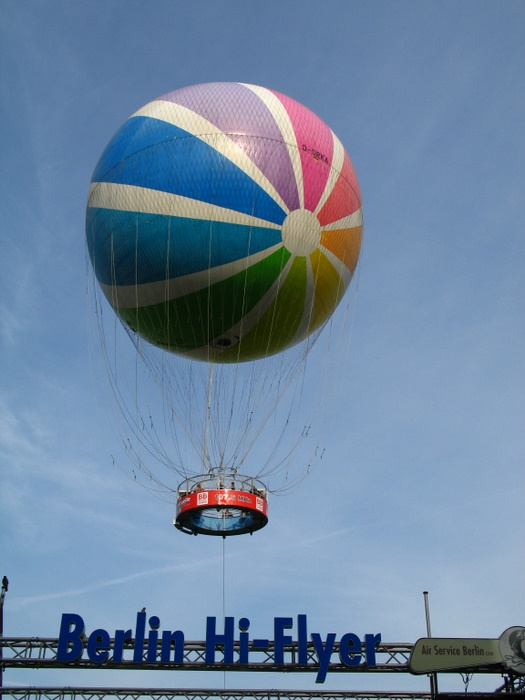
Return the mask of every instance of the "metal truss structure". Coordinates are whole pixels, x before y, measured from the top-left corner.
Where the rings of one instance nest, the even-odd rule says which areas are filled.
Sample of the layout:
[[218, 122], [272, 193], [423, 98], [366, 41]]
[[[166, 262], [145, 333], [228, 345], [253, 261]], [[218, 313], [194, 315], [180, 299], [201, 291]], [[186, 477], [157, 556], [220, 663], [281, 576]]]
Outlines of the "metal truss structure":
[[520, 676], [510, 673], [504, 676], [505, 683], [495, 690], [499, 693], [521, 694], [525, 694], [525, 676], [521, 675]]
[[[140, 665], [141, 669], [200, 671], [220, 671], [311, 672], [317, 671], [318, 661], [314, 646], [310, 641], [307, 646], [307, 663], [298, 663], [298, 646], [296, 641], [286, 646], [284, 664], [274, 663], [274, 648], [272, 643], [263, 651], [252, 650], [249, 664], [240, 665], [238, 660], [231, 663], [225, 663], [221, 656], [220, 644], [216, 646], [218, 660], [214, 664], [205, 663], [206, 641], [185, 641], [183, 661], [179, 663], [173, 661], [163, 662], [159, 659], [148, 662], [145, 654]], [[4, 637], [1, 642], [3, 649], [3, 667], [44, 668], [101, 668], [100, 664], [95, 663], [84, 656], [77, 661], [61, 663], [56, 661], [58, 642], [58, 638], [10, 638]], [[373, 668], [362, 664], [352, 667], [351, 672], [409, 672], [408, 663], [414, 645], [409, 643], [379, 643], [375, 648], [376, 664]], [[329, 664], [329, 672], [349, 672], [350, 668], [339, 661]], [[109, 664], [112, 669], [121, 669], [136, 666], [129, 658], [123, 658], [122, 662]], [[239, 641], [234, 641], [234, 659], [239, 659]], [[338, 659], [339, 643], [335, 642], [332, 654]], [[478, 667], [477, 672], [483, 672], [489, 670]], [[133, 645], [129, 644], [125, 648], [131, 650]]]
[[3, 694], [21, 700], [103, 700], [107, 698], [119, 698], [119, 700], [144, 700], [149, 697], [158, 700], [206, 700], [217, 698], [224, 700], [430, 700], [431, 696], [427, 693], [388, 691], [375, 692], [367, 691], [326, 691], [270, 690], [172, 689], [141, 688], [139, 689], [127, 688], [5, 688]]
[[[149, 697], [158, 700], [211, 700], [217, 698], [227, 700], [431, 700], [431, 692], [377, 691], [349, 691], [249, 690], [159, 688], [43, 687], [4, 687], [0, 691], [0, 696], [11, 697], [17, 700], [103, 700], [107, 698], [118, 698], [122, 700], [144, 700]], [[145, 653], [140, 666], [141, 670], [161, 670], [243, 672], [317, 672], [318, 662], [313, 645], [308, 643], [307, 663], [299, 664], [297, 642], [286, 646], [284, 664], [274, 663], [273, 647], [261, 652], [254, 651], [249, 664], [239, 664], [239, 642], [234, 642], [234, 663], [224, 663], [219, 644], [217, 648], [218, 661], [212, 664], [205, 661], [206, 643], [186, 641], [184, 647], [184, 657], [182, 662], [148, 662]], [[98, 664], [83, 656], [75, 662], [57, 662], [58, 638], [4, 638], [0, 642], [0, 663], [3, 669], [13, 668], [52, 669], [62, 668], [73, 669], [136, 669], [137, 665], [130, 657], [131, 644], [127, 647], [128, 656], [118, 663]], [[329, 673], [410, 673], [409, 660], [414, 645], [409, 643], [379, 643], [376, 648], [376, 665], [372, 667], [360, 664], [350, 668], [339, 661], [337, 642], [332, 650], [337, 661], [329, 664]], [[518, 693], [525, 693], [525, 688], [521, 678], [510, 674], [500, 663], [463, 670], [469, 673], [489, 673], [502, 675], [506, 683], [494, 692], [508, 698]]]

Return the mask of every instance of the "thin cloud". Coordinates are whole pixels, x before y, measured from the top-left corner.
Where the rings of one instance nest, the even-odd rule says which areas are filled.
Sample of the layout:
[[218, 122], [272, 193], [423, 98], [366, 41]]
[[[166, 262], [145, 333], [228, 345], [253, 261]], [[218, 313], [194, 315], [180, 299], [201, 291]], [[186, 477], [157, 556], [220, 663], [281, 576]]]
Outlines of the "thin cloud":
[[14, 610], [19, 610], [27, 606], [41, 603], [46, 601], [76, 597], [112, 587], [121, 586], [140, 579], [144, 579], [175, 572], [187, 574], [193, 572], [201, 571], [206, 568], [211, 564], [215, 564], [221, 561], [220, 557], [211, 560], [207, 559], [206, 562], [197, 560], [192, 562], [151, 569], [146, 570], [125, 576], [105, 581], [101, 581], [88, 586], [37, 596], [22, 598], [15, 598], [10, 600], [10, 607]]

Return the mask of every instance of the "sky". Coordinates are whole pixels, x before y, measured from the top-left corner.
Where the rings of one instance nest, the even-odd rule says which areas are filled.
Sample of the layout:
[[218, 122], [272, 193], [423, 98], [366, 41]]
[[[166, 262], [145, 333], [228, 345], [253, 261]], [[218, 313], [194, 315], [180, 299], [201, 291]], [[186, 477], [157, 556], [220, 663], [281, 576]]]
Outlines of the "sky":
[[[138, 609], [160, 616], [162, 627], [183, 630], [187, 639], [204, 640], [206, 616], [249, 617], [254, 636], [271, 635], [274, 617], [307, 614], [310, 629], [322, 633], [381, 633], [383, 641], [412, 642], [426, 635], [423, 591], [428, 591], [433, 636], [498, 638], [507, 627], [525, 624], [524, 493], [525, 435], [525, 239], [523, 235], [525, 168], [525, 4], [511, 0], [497, 2], [314, 0], [90, 0], [4, 0], [0, 5], [1, 174], [0, 207], [0, 320], [1, 574], [10, 580], [3, 613], [6, 637], [57, 637], [62, 612], [81, 614], [88, 630], [132, 627]], [[362, 189], [365, 232], [344, 352], [348, 351], [340, 402], [324, 429], [325, 458], [293, 494], [271, 499], [269, 526], [248, 538], [187, 537], [173, 529], [174, 507], [143, 490], [111, 463], [117, 439], [107, 425], [103, 374], [96, 371], [98, 347], [94, 332], [84, 234], [85, 203], [92, 171], [106, 143], [127, 117], [148, 101], [178, 87], [212, 81], [241, 81], [273, 88], [303, 103], [330, 125], [350, 154]], [[315, 674], [135, 673], [7, 670], [3, 685], [93, 685], [316, 689]], [[329, 673], [323, 689], [429, 689], [426, 677]], [[501, 677], [476, 675], [468, 691], [495, 690]], [[464, 680], [457, 674], [440, 677], [440, 688], [461, 691]]]

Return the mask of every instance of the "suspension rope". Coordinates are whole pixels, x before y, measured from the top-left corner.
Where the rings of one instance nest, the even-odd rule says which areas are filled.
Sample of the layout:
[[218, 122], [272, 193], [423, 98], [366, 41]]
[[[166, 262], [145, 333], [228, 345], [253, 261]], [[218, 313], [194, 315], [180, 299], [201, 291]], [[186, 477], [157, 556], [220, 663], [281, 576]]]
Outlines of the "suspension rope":
[[[225, 570], [226, 566], [225, 561], [225, 545], [226, 539], [224, 536], [222, 539], [222, 615], [224, 622], [226, 617], [225, 600]], [[224, 670], [223, 675], [223, 688], [226, 689], [226, 670]]]
[[208, 446], [210, 422], [211, 400], [213, 380], [214, 363], [210, 361], [208, 386], [207, 399], [206, 420], [204, 442], [204, 468], [210, 470], [211, 468], [211, 464], [209, 456], [209, 446]]

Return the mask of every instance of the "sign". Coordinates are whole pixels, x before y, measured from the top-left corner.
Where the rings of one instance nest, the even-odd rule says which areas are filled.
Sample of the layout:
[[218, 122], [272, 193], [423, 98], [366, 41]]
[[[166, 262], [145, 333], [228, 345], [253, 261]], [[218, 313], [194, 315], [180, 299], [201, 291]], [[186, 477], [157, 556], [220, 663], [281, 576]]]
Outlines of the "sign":
[[[275, 665], [283, 666], [282, 671], [286, 670], [285, 654], [294, 644], [296, 651], [296, 664], [308, 666], [313, 652], [317, 670], [316, 683], [324, 683], [332, 657], [336, 653], [340, 663], [351, 668], [360, 665], [372, 668], [376, 666], [376, 647], [381, 641], [381, 634], [365, 634], [363, 640], [355, 633], [344, 633], [336, 644], [337, 634], [330, 631], [323, 640], [319, 633], [313, 632], [308, 634], [306, 614], [297, 615], [295, 630], [293, 617], [274, 617], [274, 639], [250, 638], [249, 632], [250, 622], [248, 618], [239, 618], [237, 640], [234, 617], [225, 617], [223, 629], [218, 628], [217, 617], [206, 617], [205, 660], [207, 664], [217, 664], [219, 671], [221, 661], [216, 661], [217, 651], [222, 656], [222, 664], [234, 664], [234, 649], [238, 650], [236, 664], [249, 666], [251, 653], [263, 652], [272, 657]], [[113, 664], [129, 663], [131, 667], [138, 667], [142, 664], [180, 664], [183, 671], [185, 635], [181, 630], [160, 630], [160, 617], [153, 615], [147, 618], [146, 613], [141, 611], [137, 615], [134, 629], [116, 629], [112, 638], [107, 630], [100, 628], [86, 635], [84, 621], [80, 615], [73, 613], [63, 613], [61, 622], [57, 648], [56, 662], [73, 664], [82, 659], [85, 652], [91, 662], [109, 667]]]
[[411, 671], [415, 674], [429, 673], [457, 669], [472, 668], [478, 666], [484, 666], [503, 662], [499, 649], [499, 639], [445, 638], [421, 638], [416, 643], [412, 652], [409, 663]]
[[446, 638], [421, 638], [415, 643], [409, 662], [410, 670], [415, 674], [430, 673], [443, 671], [469, 669], [496, 664], [501, 664], [518, 674], [525, 674], [525, 627], [515, 627], [508, 628], [498, 639]]
[[510, 627], [501, 636], [499, 640], [499, 649], [504, 663], [507, 668], [519, 674], [525, 675], [525, 627]]

